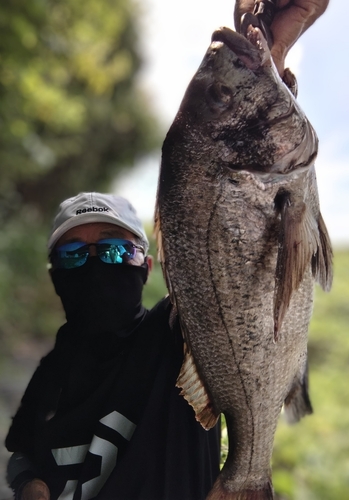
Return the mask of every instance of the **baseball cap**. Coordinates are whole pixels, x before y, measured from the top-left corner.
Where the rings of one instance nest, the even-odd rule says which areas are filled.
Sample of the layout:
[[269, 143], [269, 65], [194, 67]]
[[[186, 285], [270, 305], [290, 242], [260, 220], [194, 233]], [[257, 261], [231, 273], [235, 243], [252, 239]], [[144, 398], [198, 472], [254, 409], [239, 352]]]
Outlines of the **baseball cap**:
[[107, 222], [124, 228], [130, 231], [141, 239], [141, 243], [147, 253], [149, 247], [149, 243], [141, 221], [138, 217], [134, 208], [128, 200], [120, 196], [109, 194], [105, 194], [94, 192], [83, 192], [74, 197], [67, 199], [60, 204], [58, 212], [54, 220], [50, 235], [48, 241], [48, 248], [52, 249], [61, 236], [70, 229], [77, 226], [89, 223], [98, 222]]

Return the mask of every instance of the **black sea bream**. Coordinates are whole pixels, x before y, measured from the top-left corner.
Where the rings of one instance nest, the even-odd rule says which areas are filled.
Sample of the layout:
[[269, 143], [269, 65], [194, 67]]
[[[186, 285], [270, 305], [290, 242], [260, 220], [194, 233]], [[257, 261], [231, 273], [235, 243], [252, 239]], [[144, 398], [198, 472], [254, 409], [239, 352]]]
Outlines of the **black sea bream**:
[[325, 290], [330, 289], [332, 277], [331, 244], [320, 212], [314, 165], [318, 144], [315, 132], [293, 96], [278, 75], [265, 42], [258, 29], [250, 30], [249, 40], [227, 28], [222, 28], [213, 34], [211, 44], [197, 72], [189, 85], [177, 115], [164, 141], [156, 211], [156, 228], [160, 256], [171, 298], [177, 310], [186, 344], [186, 356], [178, 381], [184, 396], [195, 409], [197, 418], [206, 429], [212, 426], [221, 412], [226, 416], [229, 440], [228, 457], [208, 499], [260, 500], [273, 498], [270, 466], [275, 429], [281, 409], [285, 405], [286, 418], [292, 422], [312, 411], [307, 388], [307, 330], [312, 311], [314, 282], [318, 281]]

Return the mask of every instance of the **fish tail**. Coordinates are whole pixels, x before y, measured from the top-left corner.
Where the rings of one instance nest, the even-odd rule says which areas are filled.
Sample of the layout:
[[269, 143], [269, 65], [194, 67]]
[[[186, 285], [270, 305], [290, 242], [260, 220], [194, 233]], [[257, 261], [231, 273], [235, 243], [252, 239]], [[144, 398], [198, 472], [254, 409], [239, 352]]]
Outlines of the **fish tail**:
[[206, 499], [207, 500], [274, 500], [273, 488], [270, 479], [265, 486], [259, 489], [251, 490], [253, 489], [248, 489], [236, 491], [231, 491], [229, 487], [224, 484], [221, 477], [218, 477], [212, 489]]

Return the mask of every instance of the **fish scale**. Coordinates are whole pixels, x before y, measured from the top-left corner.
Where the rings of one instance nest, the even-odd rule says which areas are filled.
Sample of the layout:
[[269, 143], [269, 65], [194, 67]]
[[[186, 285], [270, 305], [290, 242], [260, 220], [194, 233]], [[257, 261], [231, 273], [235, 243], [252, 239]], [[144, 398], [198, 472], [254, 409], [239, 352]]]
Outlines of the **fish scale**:
[[252, 43], [226, 28], [213, 35], [213, 41], [197, 73], [188, 87], [180, 108], [164, 142], [156, 208], [156, 229], [160, 258], [172, 301], [177, 311], [185, 341], [185, 360], [177, 382], [182, 394], [193, 407], [197, 418], [206, 429], [212, 427], [220, 413], [224, 413], [228, 428], [229, 450], [227, 460], [209, 496], [209, 500], [269, 500], [273, 498], [270, 464], [277, 421], [283, 405], [289, 421], [295, 421], [312, 411], [307, 389], [307, 331], [312, 311], [314, 282], [316, 278], [327, 290], [331, 282], [331, 247], [320, 213], [313, 162], [317, 152], [317, 139], [312, 127], [273, 67], [268, 49], [254, 33]]

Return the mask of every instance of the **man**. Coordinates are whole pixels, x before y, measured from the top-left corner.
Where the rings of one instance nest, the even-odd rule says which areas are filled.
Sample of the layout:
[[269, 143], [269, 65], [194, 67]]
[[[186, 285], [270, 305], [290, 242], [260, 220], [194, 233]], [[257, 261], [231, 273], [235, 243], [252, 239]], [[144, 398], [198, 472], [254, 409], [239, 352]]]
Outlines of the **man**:
[[9, 480], [18, 498], [29, 499], [40, 498], [86, 500], [94, 498], [109, 500], [113, 498], [124, 500], [204, 499], [219, 471], [219, 427], [207, 432], [195, 420], [193, 411], [180, 395], [175, 383], [182, 361], [182, 338], [176, 319], [171, 317], [171, 306], [166, 298], [150, 311], [145, 310], [141, 303], [142, 289], [152, 265], [151, 257], [147, 255], [148, 241], [140, 221], [130, 203], [121, 197], [96, 193], [82, 193], [61, 203], [48, 243], [51, 266], [51, 278], [65, 310], [67, 322], [58, 332], [55, 347], [41, 362], [25, 393], [6, 440], [7, 448], [14, 453], [8, 468]]
[[[52, 267], [51, 278], [66, 311], [67, 323], [59, 330], [54, 350], [44, 358], [28, 387], [7, 438], [8, 449], [15, 452], [9, 464], [9, 479], [19, 499], [27, 500], [65, 498], [74, 500], [96, 498], [103, 500], [115, 498], [123, 500], [195, 500], [204, 498], [218, 472], [218, 445], [217, 428], [205, 433], [194, 420], [192, 410], [178, 394], [175, 385], [182, 359], [181, 337], [176, 319], [171, 317], [171, 307], [167, 300], [161, 301], [150, 313], [141, 306], [142, 288], [153, 263], [147, 253], [148, 244], [143, 230], [131, 207], [119, 198], [89, 193], [81, 195], [62, 204], [49, 241]], [[279, 73], [283, 77], [285, 57], [288, 51], [301, 35], [326, 9], [329, 0], [278, 0], [276, 14], [271, 29], [274, 39], [272, 54]], [[253, 11], [255, 0], [237, 0], [235, 12], [236, 21], [244, 13]]]

